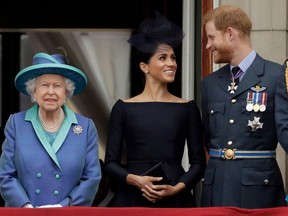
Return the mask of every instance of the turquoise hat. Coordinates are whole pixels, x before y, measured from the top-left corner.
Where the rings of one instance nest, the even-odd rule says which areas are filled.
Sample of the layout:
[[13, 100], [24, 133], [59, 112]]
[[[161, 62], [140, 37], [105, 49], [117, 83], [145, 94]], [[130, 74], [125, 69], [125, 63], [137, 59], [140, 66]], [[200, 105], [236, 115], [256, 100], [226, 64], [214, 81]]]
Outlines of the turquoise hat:
[[29, 95], [26, 89], [25, 83], [29, 80], [37, 77], [44, 74], [58, 74], [63, 76], [73, 81], [75, 85], [74, 95], [81, 93], [85, 88], [87, 84], [87, 77], [82, 71], [75, 67], [68, 65], [65, 57], [61, 54], [55, 54], [51, 55], [44, 53], [39, 53], [33, 56], [33, 65], [23, 69], [16, 75], [15, 80], [15, 86], [18, 91], [24, 94]]

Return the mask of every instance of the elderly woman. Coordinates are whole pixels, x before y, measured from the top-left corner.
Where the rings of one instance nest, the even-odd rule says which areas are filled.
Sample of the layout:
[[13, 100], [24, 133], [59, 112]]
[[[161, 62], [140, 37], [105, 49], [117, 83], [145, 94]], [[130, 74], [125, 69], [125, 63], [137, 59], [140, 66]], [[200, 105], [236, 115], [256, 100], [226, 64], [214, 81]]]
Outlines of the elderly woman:
[[24, 94], [29, 95], [36, 104], [30, 109], [11, 115], [8, 120], [4, 132], [6, 138], [2, 146], [2, 154], [0, 160], [0, 191], [7, 207], [51, 207], [74, 206], [91, 206], [99, 185], [101, 177], [101, 171], [98, 153], [98, 135], [97, 130], [92, 120], [74, 112], [65, 105], [65, 101], [70, 97], [83, 91], [87, 84], [87, 78], [81, 70], [67, 64], [63, 55], [59, 54], [49, 55], [45, 53], [37, 53], [33, 59], [33, 65], [23, 69], [16, 75], [15, 84], [17, 90]]

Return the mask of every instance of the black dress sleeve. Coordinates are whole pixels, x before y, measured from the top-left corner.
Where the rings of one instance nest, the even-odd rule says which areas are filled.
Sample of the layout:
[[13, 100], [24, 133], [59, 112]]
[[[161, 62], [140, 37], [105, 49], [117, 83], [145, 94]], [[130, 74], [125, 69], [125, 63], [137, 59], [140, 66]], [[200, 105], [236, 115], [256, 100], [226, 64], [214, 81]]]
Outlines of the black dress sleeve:
[[200, 111], [197, 105], [194, 101], [190, 101], [189, 103], [190, 107], [190, 118], [188, 124], [187, 138], [187, 142], [189, 162], [190, 165], [189, 170], [178, 180], [184, 182], [187, 188], [193, 187], [203, 178], [204, 172], [206, 165], [206, 157], [204, 147], [204, 142], [202, 124], [201, 116]]
[[119, 99], [114, 105], [112, 108], [110, 115], [108, 129], [108, 134], [106, 146], [105, 156], [104, 171], [107, 176], [112, 179], [116, 181], [120, 181], [121, 182], [126, 183], [126, 177], [129, 173], [124, 167], [121, 163], [123, 148], [124, 144], [123, 133], [123, 120], [122, 122], [123, 117], [122, 115], [123, 101]]

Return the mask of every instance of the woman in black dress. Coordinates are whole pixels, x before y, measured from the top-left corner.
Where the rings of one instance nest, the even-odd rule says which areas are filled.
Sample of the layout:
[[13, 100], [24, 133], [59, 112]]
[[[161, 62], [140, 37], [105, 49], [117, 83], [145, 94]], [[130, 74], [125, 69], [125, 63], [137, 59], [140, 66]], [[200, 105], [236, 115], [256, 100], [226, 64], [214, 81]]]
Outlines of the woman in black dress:
[[[186, 100], [172, 95], [168, 90], [167, 84], [174, 82], [177, 65], [174, 50], [182, 41], [184, 34], [180, 28], [158, 13], [156, 19], [147, 19], [140, 26], [137, 32], [132, 35], [128, 42], [138, 50], [139, 65], [145, 76], [145, 86], [142, 93], [134, 97], [124, 100], [117, 100], [112, 109], [110, 117], [105, 159], [105, 174], [109, 177], [114, 195], [108, 206], [119, 207], [196, 207], [192, 191], [193, 188], [203, 176], [205, 165], [205, 155], [203, 142], [201, 116], [196, 103], [192, 100]], [[183, 149], [187, 142], [190, 167], [186, 172], [182, 165]]]

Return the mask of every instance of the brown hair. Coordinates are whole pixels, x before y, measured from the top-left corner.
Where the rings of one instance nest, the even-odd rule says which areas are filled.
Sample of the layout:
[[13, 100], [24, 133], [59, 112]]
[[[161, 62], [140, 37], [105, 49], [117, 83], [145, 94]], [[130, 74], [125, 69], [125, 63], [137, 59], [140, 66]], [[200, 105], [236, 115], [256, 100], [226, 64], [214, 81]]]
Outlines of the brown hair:
[[231, 27], [239, 31], [240, 35], [245, 37], [246, 36], [250, 37], [251, 28], [252, 30], [252, 23], [250, 19], [246, 13], [242, 10], [240, 8], [229, 5], [224, 5], [209, 11], [204, 15], [202, 22], [203, 26], [204, 26], [210, 21], [214, 21], [215, 26], [217, 30], [221, 31], [225, 31], [228, 27]]

